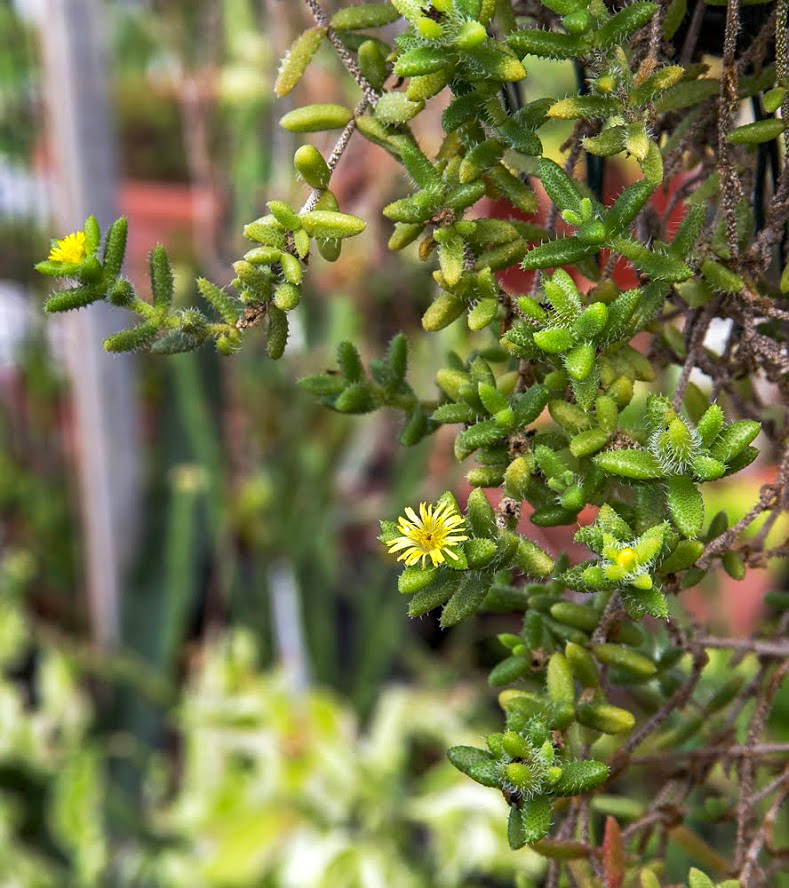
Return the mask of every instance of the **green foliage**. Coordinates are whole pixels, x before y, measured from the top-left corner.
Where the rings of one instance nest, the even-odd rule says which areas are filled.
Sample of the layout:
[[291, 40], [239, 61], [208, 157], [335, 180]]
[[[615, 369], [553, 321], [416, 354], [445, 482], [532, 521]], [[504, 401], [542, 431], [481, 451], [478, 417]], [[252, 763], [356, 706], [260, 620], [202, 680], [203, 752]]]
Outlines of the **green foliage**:
[[[489, 685], [533, 684], [500, 693], [507, 730], [487, 737], [488, 750], [455, 745], [449, 761], [479, 784], [500, 789], [510, 807], [508, 835], [511, 848], [542, 842], [567, 797], [590, 793], [610, 779], [605, 757], [621, 765], [610, 737], [627, 737], [641, 721], [655, 750], [673, 748], [713, 730], [696, 711], [677, 724], [666, 709], [684, 680], [690, 689], [679, 706], [691, 705], [697, 675], [678, 662], [692, 647], [691, 633], [646, 635], [638, 622], [648, 615], [661, 626], [680, 605], [677, 598], [719, 564], [735, 580], [745, 577], [748, 559], [719, 518], [706, 525], [704, 486], [743, 469], [758, 456], [752, 443], [762, 428], [745, 405], [753, 393], [746, 376], [761, 361], [773, 383], [783, 385], [787, 366], [772, 297], [787, 290], [785, 275], [758, 264], [782, 235], [781, 221], [755, 238], [756, 215], [738, 187], [734, 157], [744, 170], [750, 150], [784, 135], [783, 115], [710, 134], [706, 105], [720, 94], [721, 103], [764, 95], [767, 114], [785, 106], [786, 84], [769, 64], [727, 86], [664, 46], [685, 19], [685, 3], [633, 2], [618, 10], [603, 2], [544, 0], [540, 16], [526, 23], [510, 0], [394, 0], [349, 6], [297, 38], [282, 65], [275, 90], [282, 96], [294, 88], [326, 36], [342, 45], [341, 56], [365, 96], [356, 111], [330, 102], [296, 107], [281, 118], [280, 125], [292, 133], [344, 130], [329, 162], [310, 144], [298, 148], [293, 165], [312, 191], [301, 210], [277, 200], [243, 232], [255, 245], [234, 266], [233, 295], [201, 279], [197, 287], [220, 319], [174, 305], [170, 265], [161, 246], [151, 254], [152, 302], [141, 300], [120, 276], [125, 239], [122, 220], [111, 229], [100, 261], [95, 221], [85, 223], [86, 254], [80, 262], [43, 261], [38, 270], [74, 284], [46, 302], [49, 311], [64, 311], [106, 298], [139, 314], [141, 323], [106, 340], [109, 350], [184, 351], [213, 339], [223, 355], [237, 349], [249, 328], [263, 329], [270, 359], [286, 352], [290, 314], [302, 301], [302, 279], [315, 247], [328, 261], [337, 258], [343, 240], [363, 233], [365, 221], [342, 212], [329, 188], [332, 169], [353, 130], [400, 162], [412, 187], [381, 210], [394, 227], [388, 246], [399, 251], [418, 241], [418, 259], [434, 263], [435, 297], [422, 316], [423, 331], [436, 334], [464, 318], [470, 337], [435, 374], [437, 391], [423, 398], [408, 378], [409, 347], [404, 334], [395, 335], [385, 356], [364, 362], [353, 342], [339, 345], [336, 368], [301, 379], [301, 386], [338, 414], [364, 414], [386, 407], [402, 413], [401, 443], [411, 447], [446, 425], [456, 426], [453, 451], [459, 462], [474, 457], [466, 477], [473, 490], [463, 511], [448, 491], [438, 502], [457, 518], [452, 543], [440, 542], [447, 528], [424, 515], [381, 522], [381, 542], [406, 563], [397, 584], [415, 617], [439, 608], [443, 629], [488, 610], [523, 613], [522, 630], [498, 635], [507, 653], [490, 671]], [[584, 94], [511, 103], [534, 58], [572, 60], [585, 75]], [[760, 310], [741, 323], [752, 352], [740, 364], [706, 350], [704, 336], [712, 318], [736, 312], [738, 299]], [[701, 164], [707, 178], [692, 181], [677, 229], [658, 216], [653, 199], [681, 169], [684, 151]], [[521, 530], [522, 510], [537, 528], [577, 527], [574, 540], [595, 556], [583, 562], [550, 556]], [[632, 156], [640, 176], [612, 199], [592, 188], [591, 159]], [[430, 157], [410, 125], [443, 92], [443, 142]], [[548, 148], [551, 121], [576, 121], [571, 163], [557, 164]], [[496, 272], [517, 268], [536, 273], [528, 295], [506, 290]], [[619, 865], [622, 839], [615, 822], [605, 838], [605, 867]], [[688, 378], [696, 365], [715, 377], [716, 404]], [[521, 218], [538, 210], [536, 179], [552, 204], [545, 226]], [[392, 42], [354, 32], [386, 25], [404, 18]], [[624, 290], [611, 275], [617, 262], [628, 267], [637, 283]], [[588, 181], [578, 179], [573, 164], [586, 151]], [[488, 198], [513, 209], [505, 219], [492, 215]], [[482, 488], [503, 488], [495, 509]], [[675, 396], [669, 366], [683, 367]], [[692, 143], [701, 132], [707, 140], [698, 156]], [[643, 397], [644, 383], [666, 390]]]
[[[88, 886], [107, 884], [127, 888], [144, 884], [220, 888], [229, 884], [287, 885], [307, 843], [327, 849], [310, 869], [312, 885], [352, 884], [362, 875], [395, 888], [451, 887], [476, 873], [489, 871], [514, 879], [516, 872], [540, 873], [540, 859], [508, 860], [505, 836], [495, 828], [507, 806], [489, 807], [484, 789], [471, 786], [440, 754], [449, 742], [472, 737], [466, 705], [449, 704], [434, 690], [393, 688], [383, 693], [363, 730], [352, 711], [329, 694], [313, 690], [299, 697], [299, 711], [294, 708], [294, 693], [284, 673], [261, 671], [251, 634], [241, 631], [226, 632], [202, 648], [199, 666], [191, 668], [173, 714], [182, 744], [177, 768], [124, 733], [108, 744], [101, 733], [101, 714], [81, 687], [84, 669], [90, 668], [101, 681], [131, 682], [138, 693], [152, 690], [150, 667], [141, 660], [32, 636], [21, 609], [23, 592], [35, 568], [27, 553], [8, 550], [0, 561], [0, 685], [4, 706], [4, 741], [0, 756], [0, 812], [4, 821], [4, 840], [0, 855], [0, 879], [33, 888], [55, 885]], [[144, 770], [146, 790], [137, 811], [132, 811], [111, 781], [111, 769], [132, 760]], [[488, 835], [491, 840], [470, 855], [458, 823]], [[416, 829], [428, 833], [430, 854], [413, 854], [410, 838]], [[406, 751], [411, 744], [427, 754], [430, 764], [415, 770]], [[123, 836], [115, 836], [106, 819], [107, 810], [123, 817]], [[22, 680], [19, 666], [33, 649], [36, 663]], [[178, 786], [176, 792], [164, 791], [164, 780]], [[352, 835], [347, 830], [348, 816], [356, 821]], [[324, 804], [314, 805], [318, 792]]]

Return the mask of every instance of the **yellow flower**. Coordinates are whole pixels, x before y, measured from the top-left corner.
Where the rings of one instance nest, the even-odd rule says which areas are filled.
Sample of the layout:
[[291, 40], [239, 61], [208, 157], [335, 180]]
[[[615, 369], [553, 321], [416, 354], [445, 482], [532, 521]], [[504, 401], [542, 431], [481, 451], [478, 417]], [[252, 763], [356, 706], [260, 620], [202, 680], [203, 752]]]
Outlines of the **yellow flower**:
[[451, 549], [469, 538], [465, 534], [457, 532], [462, 529], [463, 519], [455, 510], [452, 504], [445, 502], [435, 507], [421, 502], [419, 509], [419, 517], [410, 506], [405, 509], [406, 517], [400, 515], [398, 527], [402, 535], [388, 543], [390, 555], [403, 549], [397, 560], [404, 560], [407, 566], [413, 566], [421, 559], [423, 568], [427, 557], [431, 559], [433, 566], [437, 566], [445, 562], [445, 555], [456, 560], [458, 556]]
[[84, 231], [77, 231], [58, 241], [55, 246], [51, 249], [48, 257], [50, 261], [74, 263], [81, 263], [86, 256], [86, 237]]
[[636, 566], [637, 558], [635, 551], [630, 547], [623, 547], [616, 555], [614, 559], [616, 563], [628, 571], [632, 570]]

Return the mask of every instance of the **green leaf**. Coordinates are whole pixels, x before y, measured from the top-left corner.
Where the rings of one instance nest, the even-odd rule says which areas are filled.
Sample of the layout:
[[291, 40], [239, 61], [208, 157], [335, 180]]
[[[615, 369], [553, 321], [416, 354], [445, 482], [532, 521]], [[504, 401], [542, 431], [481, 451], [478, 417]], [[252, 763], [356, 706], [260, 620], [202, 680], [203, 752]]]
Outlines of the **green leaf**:
[[530, 270], [571, 265], [595, 251], [595, 247], [583, 243], [576, 237], [565, 237], [545, 242], [531, 249], [523, 258], [521, 266], [524, 270]]
[[331, 172], [323, 156], [315, 146], [307, 144], [299, 147], [294, 154], [294, 167], [307, 184], [314, 188], [321, 189], [326, 189], [329, 184]]
[[782, 119], [768, 118], [738, 127], [727, 135], [727, 141], [732, 144], [755, 145], [774, 140], [784, 132], [785, 124]]
[[655, 186], [650, 182], [643, 180], [626, 187], [607, 213], [605, 219], [605, 225], [608, 232], [612, 234], [618, 234], [626, 231], [629, 225], [633, 222], [654, 192]]
[[147, 321], [132, 328], [115, 333], [104, 340], [104, 347], [107, 352], [125, 352], [138, 350], [150, 344], [159, 332], [159, 325], [154, 321]]
[[552, 791], [559, 795], [570, 796], [588, 792], [603, 784], [607, 779], [609, 771], [608, 766], [601, 762], [590, 760], [584, 761], [561, 762], [562, 772], [561, 776], [552, 786]]
[[574, 336], [571, 330], [560, 327], [552, 327], [536, 332], [533, 337], [535, 344], [542, 350], [551, 354], [558, 354], [563, 352], [570, 348], [574, 341]]
[[326, 33], [326, 27], [315, 27], [304, 32], [297, 37], [282, 60], [274, 86], [274, 92], [280, 98], [288, 94], [297, 85], [321, 43]]
[[242, 311], [241, 305], [224, 291], [203, 277], [197, 279], [197, 286], [200, 293], [207, 302], [213, 307], [226, 323], [235, 326], [241, 316]]
[[398, 10], [388, 3], [366, 3], [338, 10], [332, 17], [330, 21], [331, 27], [337, 31], [348, 30], [364, 30], [370, 28], [382, 27], [395, 21], [401, 16]]
[[416, 592], [411, 598], [409, 603], [408, 614], [411, 618], [420, 617], [446, 603], [451, 597], [457, 585], [459, 574], [455, 574], [445, 581], [438, 583], [434, 583]]
[[572, 674], [564, 654], [558, 651], [553, 653], [548, 663], [546, 677], [546, 685], [548, 696], [555, 704], [575, 704], [575, 686]]
[[571, 439], [569, 447], [570, 451], [574, 456], [579, 457], [590, 456], [603, 448], [607, 443], [609, 439], [609, 433], [604, 430], [599, 428], [595, 428], [578, 434]]
[[394, 65], [394, 73], [399, 77], [411, 77], [429, 74], [442, 69], [448, 62], [446, 51], [436, 46], [421, 46], [406, 52], [398, 57]]
[[608, 321], [608, 306], [602, 302], [594, 302], [586, 308], [576, 320], [573, 326], [574, 331], [579, 338], [586, 339], [593, 339], [599, 335], [605, 328]]
[[466, 304], [447, 292], [440, 292], [422, 316], [422, 325], [424, 330], [428, 332], [436, 332], [448, 326], [456, 320], [466, 310]]
[[453, 766], [483, 786], [498, 787], [502, 784], [498, 764], [491, 754], [477, 748], [468, 746], [456, 746], [450, 748], [446, 753]]
[[633, 449], [631, 450], [612, 450], [597, 454], [593, 460], [599, 468], [610, 474], [635, 480], [653, 480], [663, 477], [663, 471], [656, 459], [649, 451]]
[[[595, 365], [595, 360], [596, 352], [594, 347], [589, 341], [578, 345], [567, 354], [565, 360], [565, 368], [572, 379], [579, 381], [583, 381], [587, 379], [592, 372]], [[535, 342], [537, 342], [536, 336], [540, 334], [535, 334]]]
[[95, 287], [78, 287], [55, 292], [50, 295], [44, 304], [44, 310], [49, 313], [63, 312], [84, 307], [103, 298], [103, 293]]
[[691, 479], [682, 475], [667, 478], [667, 502], [670, 514], [675, 525], [684, 536], [690, 539], [694, 539], [702, 532], [704, 517], [704, 506], [701, 494]]
[[682, 81], [664, 92], [656, 101], [654, 106], [656, 111], [660, 113], [675, 111], [689, 107], [702, 105], [710, 99], [717, 97], [720, 91], [720, 81], [716, 79], [699, 79]]
[[277, 360], [283, 355], [287, 342], [289, 330], [287, 315], [275, 306], [271, 304], [268, 309], [268, 321], [266, 329], [267, 338], [266, 341], [266, 351], [268, 356], [273, 360]]
[[680, 541], [668, 557], [660, 565], [660, 569], [661, 573], [672, 573], [692, 567], [701, 555], [704, 549], [704, 544], [697, 540], [680, 540]]
[[424, 102], [413, 102], [402, 92], [389, 92], [382, 95], [376, 104], [374, 114], [376, 119], [386, 125], [398, 125], [403, 124], [415, 117], [424, 106]]
[[630, 731], [635, 726], [635, 718], [629, 711], [606, 703], [590, 703], [577, 706], [576, 716], [579, 722], [585, 726], [604, 733], [613, 735]]
[[464, 619], [476, 613], [485, 597], [490, 581], [481, 574], [475, 571], [469, 571], [464, 574], [459, 586], [451, 598], [443, 608], [440, 623], [442, 629], [455, 625]]
[[157, 245], [152, 250], [149, 259], [150, 274], [153, 297], [153, 303], [156, 308], [165, 309], [171, 305], [173, 297], [173, 273], [165, 250], [162, 245]]
[[632, 619], [639, 619], [648, 614], [660, 619], [666, 619], [669, 614], [667, 600], [664, 593], [656, 586], [649, 590], [624, 589], [620, 592], [625, 610]]
[[128, 223], [126, 217], [119, 217], [110, 227], [106, 236], [103, 257], [104, 268], [108, 276], [114, 278], [120, 274], [125, 255], [128, 230]]
[[596, 644], [592, 649], [594, 654], [600, 663], [617, 668], [628, 674], [638, 678], [649, 678], [656, 674], [657, 668], [652, 660], [628, 647], [610, 643]]
[[531, 671], [531, 662], [529, 658], [519, 655], [515, 655], [507, 658], [496, 665], [489, 675], [488, 682], [493, 687], [502, 687], [513, 683], [526, 676]]
[[464, 545], [464, 550], [467, 560], [469, 568], [474, 569], [478, 569], [483, 567], [490, 562], [497, 553], [498, 549], [496, 542], [490, 539], [470, 539]]
[[600, 50], [608, 49], [627, 40], [633, 34], [651, 21], [658, 9], [658, 4], [651, 2], [633, 2], [610, 17], [607, 22], [592, 35], [592, 41], [595, 47]]
[[520, 808], [515, 805], [510, 807], [508, 819], [508, 839], [509, 845], [512, 850], [518, 850], [526, 844], [526, 837]]
[[715, 888], [715, 885], [711, 879], [701, 871], [691, 866], [689, 873], [689, 888]]
[[581, 118], [588, 119], [605, 119], [618, 111], [618, 105], [614, 99], [602, 96], [578, 95], [556, 101], [547, 111], [547, 116], [552, 119], [559, 120], [573, 120]]
[[287, 131], [299, 133], [340, 129], [346, 126], [354, 116], [351, 110], [339, 104], [325, 103], [306, 105], [295, 109], [285, 114], [280, 120], [280, 126]]
[[437, 569], [432, 567], [421, 568], [416, 566], [405, 567], [398, 579], [398, 589], [401, 594], [412, 595], [428, 587], [435, 581], [437, 574]]
[[576, 59], [580, 53], [580, 44], [578, 39], [569, 35], [558, 32], [535, 29], [523, 29], [511, 33], [507, 38], [510, 45], [520, 56], [531, 55], [543, 58], [562, 59]]
[[562, 167], [548, 158], [542, 157], [539, 162], [538, 171], [540, 180], [548, 195], [560, 211], [570, 210], [580, 215], [582, 197], [575, 183], [567, 174]]
[[521, 814], [523, 825], [523, 834], [526, 843], [530, 844], [538, 841], [548, 834], [551, 823], [551, 806], [550, 799], [546, 796], [536, 796], [530, 799], [524, 799], [522, 803]]
[[733, 423], [721, 432], [710, 448], [710, 452], [713, 457], [727, 464], [740, 453], [754, 440], [761, 430], [758, 422], [745, 420]]
[[343, 239], [357, 235], [366, 228], [366, 223], [358, 217], [338, 212], [326, 210], [314, 210], [303, 214], [299, 218], [302, 225], [309, 235], [314, 237]]

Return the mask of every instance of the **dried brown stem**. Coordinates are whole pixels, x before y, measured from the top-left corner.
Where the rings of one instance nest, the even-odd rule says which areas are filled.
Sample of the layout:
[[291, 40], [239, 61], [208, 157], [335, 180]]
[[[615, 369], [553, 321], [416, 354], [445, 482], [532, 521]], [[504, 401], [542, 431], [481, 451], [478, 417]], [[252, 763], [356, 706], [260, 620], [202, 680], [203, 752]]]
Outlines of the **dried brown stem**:
[[764, 641], [756, 639], [743, 639], [708, 637], [695, 638], [695, 643], [707, 648], [729, 649], [756, 653], [759, 656], [774, 658], [789, 658], [789, 639], [776, 641]]
[[[743, 856], [747, 857], [743, 868], [754, 865], [747, 862], [755, 858], [761, 845], [752, 856], [751, 849], [763, 830], [759, 831], [746, 855], [747, 829], [752, 810], [754, 767], [754, 755], [751, 751], [742, 757], [739, 772], [739, 798], [737, 808], [737, 834], [735, 852], [735, 868], [743, 867]], [[759, 702], [750, 722], [745, 749], [752, 750], [763, 730], [773, 700], [784, 678], [789, 671], [789, 659], [778, 666], [771, 677], [764, 695]], [[749, 884], [745, 880], [742, 884]]]
[[646, 755], [633, 757], [629, 761], [629, 765], [635, 766], [654, 765], [663, 765], [667, 768], [675, 768], [678, 762], [686, 762], [712, 760], [721, 761], [751, 757], [756, 759], [777, 757], [780, 761], [782, 757], [789, 755], [789, 744], [775, 743], [765, 743], [752, 746], [738, 745], [733, 746], [719, 745], [697, 749]]

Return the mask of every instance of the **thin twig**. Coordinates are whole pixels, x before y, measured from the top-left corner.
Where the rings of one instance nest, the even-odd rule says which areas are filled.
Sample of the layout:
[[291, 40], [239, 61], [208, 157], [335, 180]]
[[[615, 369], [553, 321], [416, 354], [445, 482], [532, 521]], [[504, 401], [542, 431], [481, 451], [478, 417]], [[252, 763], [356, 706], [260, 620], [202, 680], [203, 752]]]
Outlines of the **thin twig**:
[[679, 64], [685, 66], [689, 64], [693, 56], [698, 39], [700, 34], [706, 8], [706, 3], [702, 2], [697, 2], [685, 38], [679, 59]]
[[661, 708], [636, 731], [628, 739], [617, 751], [612, 761], [609, 780], [618, 774], [628, 763], [630, 754], [635, 749], [651, 734], [667, 720], [673, 712], [683, 707], [687, 703], [700, 679], [702, 672], [708, 661], [708, 656], [702, 647], [696, 647], [691, 672], [686, 682], [665, 702]]
[[781, 788], [781, 790], [766, 813], [760, 826], [748, 847], [743, 865], [739, 875], [740, 885], [747, 886], [751, 884], [751, 876], [757, 864], [757, 859], [760, 852], [773, 828], [784, 800], [789, 793], [789, 783]]
[[[368, 107], [375, 107], [380, 95], [364, 76], [355, 60], [330, 25], [327, 15], [316, 0], [304, 0], [317, 24], [328, 29], [326, 34], [346, 69], [356, 82], [363, 94], [363, 98], [356, 107], [352, 118], [344, 128], [327, 161], [328, 169], [333, 172], [347, 147], [356, 128], [358, 118], [364, 114]], [[301, 213], [313, 210], [323, 192], [314, 188], [302, 208]]]
[[361, 72], [356, 61], [347, 49], [330, 25], [329, 19], [317, 0], [304, 0], [317, 24], [327, 28], [327, 36], [346, 69], [356, 82], [371, 105], [375, 105], [379, 97], [378, 93]]
[[[357, 126], [357, 120], [366, 110], [370, 104], [365, 95], [356, 107], [352, 118], [344, 128], [327, 160], [327, 165], [332, 173], [335, 169], [344, 153]], [[323, 192], [319, 189], [313, 189], [302, 208], [301, 213], [309, 212], [314, 209]]]
[[789, 639], [782, 641], [765, 641], [754, 639], [743, 639], [708, 637], [694, 638], [695, 643], [706, 648], [728, 649], [752, 652], [765, 657], [789, 658]]
[[[737, 808], [737, 831], [735, 853], [735, 868], [740, 868], [746, 853], [747, 829], [752, 809], [754, 766], [754, 756], [747, 754], [742, 757], [739, 772], [739, 796]], [[778, 691], [784, 678], [789, 671], [789, 660], [785, 660], [774, 672], [751, 720], [747, 736], [746, 747], [755, 748], [757, 739], [762, 732], [774, 698]], [[750, 848], [746, 857], [751, 858]]]
[[599, 644], [605, 642], [610, 629], [618, 619], [620, 614], [624, 612], [620, 606], [620, 597], [618, 591], [611, 596], [602, 613], [600, 619], [591, 639], [591, 644]]
[[737, 86], [738, 82], [738, 72], [735, 62], [737, 39], [739, 31], [739, 0], [728, 0], [724, 35], [720, 95], [718, 105], [718, 160], [721, 184], [721, 205], [725, 218], [728, 249], [732, 260], [736, 261], [739, 252], [736, 215], [736, 205], [739, 194], [739, 182], [730, 155], [729, 135], [738, 104]]
[[697, 364], [700, 351], [703, 347], [704, 339], [718, 308], [718, 299], [712, 299], [700, 313], [688, 312], [686, 323], [686, 342], [687, 354], [676, 387], [672, 403], [675, 410], [680, 410], [683, 400], [691, 374]]
[[[789, 743], [765, 743], [752, 746], [742, 745], [729, 746], [723, 745], [673, 752], [664, 752], [629, 758], [628, 764], [633, 766], [656, 765], [664, 765], [668, 768], [673, 767], [680, 761], [702, 761], [712, 759], [719, 761], [752, 757], [757, 758], [784, 757], [789, 755]], [[755, 797], [750, 802], [755, 802]]]
[[758, 515], [772, 507], [774, 503], [776, 494], [775, 485], [764, 485], [761, 490], [759, 500], [746, 515], [729, 530], [712, 540], [707, 546], [697, 562], [697, 566], [701, 568], [707, 568], [713, 556], [729, 548], [738, 535], [753, 522]]
[[781, 787], [783, 783], [789, 782], [789, 764], [782, 773], [758, 792], [752, 799], [752, 805], [755, 806], [768, 797], [777, 789]]

